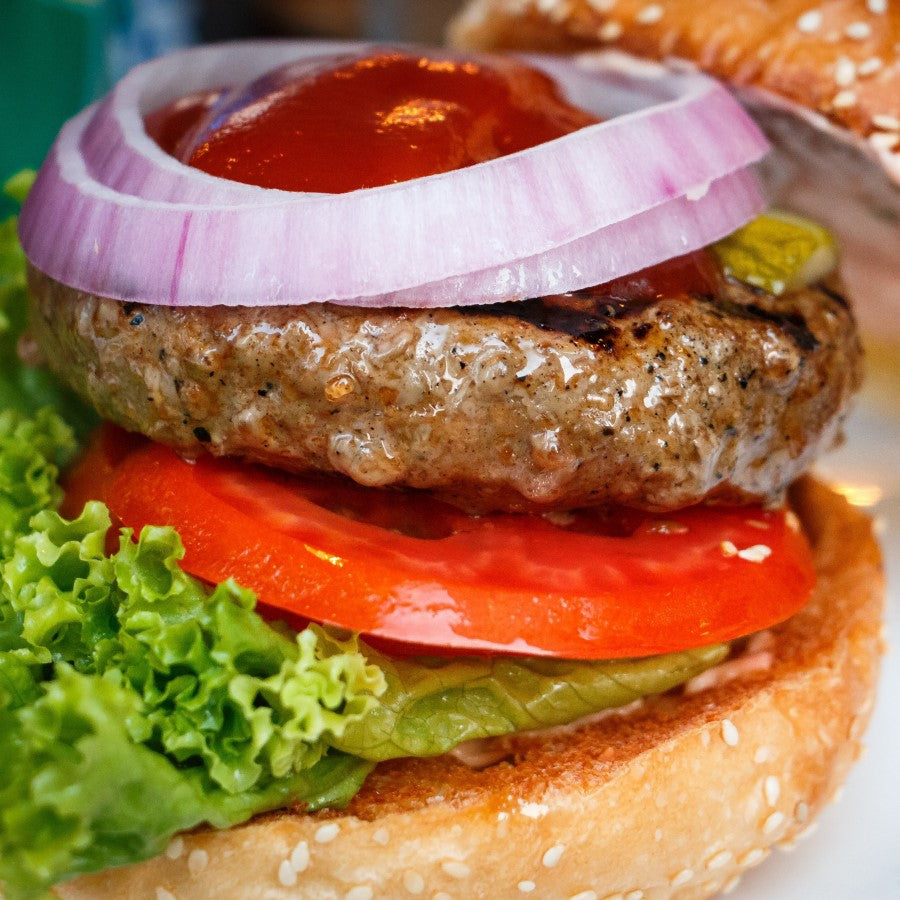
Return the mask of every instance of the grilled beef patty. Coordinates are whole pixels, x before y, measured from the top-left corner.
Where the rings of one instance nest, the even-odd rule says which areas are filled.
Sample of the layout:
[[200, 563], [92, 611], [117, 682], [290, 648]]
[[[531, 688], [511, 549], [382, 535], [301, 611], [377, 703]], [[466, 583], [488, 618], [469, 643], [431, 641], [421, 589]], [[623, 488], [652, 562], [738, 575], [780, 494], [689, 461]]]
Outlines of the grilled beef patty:
[[723, 279], [716, 295], [621, 301], [589, 291], [540, 300], [465, 309], [369, 310], [321, 304], [264, 308], [187, 308], [126, 304], [75, 291], [32, 269], [32, 333], [49, 366], [104, 417], [194, 457], [206, 453], [240, 457], [289, 470], [339, 472], [365, 485], [425, 487], [474, 511], [564, 508], [611, 503], [665, 511], [708, 499], [729, 503], [777, 496], [839, 433], [850, 395], [859, 383], [860, 350], [851, 314], [839, 294], [822, 286], [777, 297]]

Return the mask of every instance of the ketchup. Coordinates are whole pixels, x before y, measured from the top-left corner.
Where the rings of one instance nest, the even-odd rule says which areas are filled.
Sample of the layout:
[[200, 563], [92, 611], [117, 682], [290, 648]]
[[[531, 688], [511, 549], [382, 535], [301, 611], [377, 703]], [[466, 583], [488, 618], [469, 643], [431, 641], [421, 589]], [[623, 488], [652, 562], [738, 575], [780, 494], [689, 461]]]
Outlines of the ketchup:
[[588, 290], [596, 297], [607, 297], [623, 301], [654, 300], [664, 298], [687, 297], [691, 295], [712, 296], [716, 293], [719, 280], [719, 267], [712, 253], [704, 248], [682, 256], [676, 257], [643, 270]]
[[144, 119], [144, 126], [150, 137], [167, 153], [173, 156], [178, 156], [178, 149], [185, 136], [197, 128], [201, 119], [220, 96], [220, 91], [196, 93], [182, 97], [162, 108], [149, 113]]
[[[366, 56], [334, 57], [325, 66], [299, 62], [271, 72], [246, 87], [231, 91], [218, 90], [187, 96], [149, 114], [144, 121], [148, 132], [169, 154], [212, 175], [249, 184], [291, 191], [339, 193], [385, 185], [462, 168], [535, 146], [597, 122], [595, 116], [564, 101], [555, 82], [544, 73], [513, 60], [463, 60], [449, 56], [412, 54], [391, 48]], [[700, 251], [594, 289], [604, 296], [611, 292], [625, 301], [711, 292], [716, 269], [710, 254]]]
[[291, 77], [291, 66], [262, 78], [238, 95], [212, 106], [207, 116], [191, 123], [190, 116], [204, 100], [197, 97], [191, 110], [176, 104], [152, 114], [154, 134], [165, 137], [159, 143], [186, 163], [222, 178], [283, 190], [338, 193], [389, 184], [469, 166], [548, 141], [598, 121], [588, 113], [564, 101], [551, 77], [517, 62], [504, 60], [488, 63], [418, 55], [392, 50], [365, 57], [344, 57], [327, 69], [298, 66], [298, 77]]

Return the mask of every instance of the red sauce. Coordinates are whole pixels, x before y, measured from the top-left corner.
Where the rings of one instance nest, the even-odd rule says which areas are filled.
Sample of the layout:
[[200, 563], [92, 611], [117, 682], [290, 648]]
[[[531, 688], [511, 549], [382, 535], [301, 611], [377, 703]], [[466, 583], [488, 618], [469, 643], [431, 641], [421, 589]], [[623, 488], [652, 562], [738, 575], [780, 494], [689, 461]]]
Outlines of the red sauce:
[[149, 113], [144, 119], [144, 125], [147, 132], [166, 153], [180, 158], [179, 144], [200, 125], [202, 119], [221, 94], [220, 90], [187, 95], [162, 108]]
[[720, 274], [719, 266], [711, 253], [705, 248], [653, 266], [633, 274], [612, 281], [591, 290], [598, 296], [606, 296], [628, 301], [651, 300], [664, 298], [687, 297], [691, 295], [712, 296], [717, 293]]
[[546, 142], [597, 121], [592, 115], [565, 102], [552, 78], [514, 61], [500, 60], [489, 65], [392, 51], [353, 60], [291, 80], [262, 94], [252, 94], [244, 107], [230, 112], [215, 128], [192, 141], [188, 130], [198, 122], [191, 115], [203, 99], [187, 110], [175, 104], [151, 114], [154, 135], [168, 152], [213, 175], [250, 184], [293, 191], [342, 192], [388, 184], [465, 167]]
[[[360, 58], [341, 58], [333, 66], [292, 77], [290, 67], [263, 78], [234, 98], [220, 91], [190, 95], [146, 116], [147, 132], [170, 154], [215, 176], [264, 187], [295, 191], [338, 193], [384, 185], [457, 169], [535, 146], [599, 121], [594, 116], [566, 102], [550, 76], [512, 60], [466, 61], [444, 57], [413, 55], [397, 50]], [[595, 289], [593, 300], [611, 295], [628, 302], [714, 292], [718, 269], [708, 252], [702, 251], [664, 263]], [[228, 100], [223, 112], [219, 99]]]

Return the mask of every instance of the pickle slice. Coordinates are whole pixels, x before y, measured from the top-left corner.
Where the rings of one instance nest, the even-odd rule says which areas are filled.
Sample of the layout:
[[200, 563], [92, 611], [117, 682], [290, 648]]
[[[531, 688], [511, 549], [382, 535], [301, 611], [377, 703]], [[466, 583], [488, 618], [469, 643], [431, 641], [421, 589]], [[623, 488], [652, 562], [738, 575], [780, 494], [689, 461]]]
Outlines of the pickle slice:
[[813, 284], [823, 279], [836, 267], [838, 256], [837, 246], [829, 231], [816, 223], [788, 213], [774, 211], [758, 217], [737, 231], [712, 246], [728, 276], [778, 295], [786, 291]]

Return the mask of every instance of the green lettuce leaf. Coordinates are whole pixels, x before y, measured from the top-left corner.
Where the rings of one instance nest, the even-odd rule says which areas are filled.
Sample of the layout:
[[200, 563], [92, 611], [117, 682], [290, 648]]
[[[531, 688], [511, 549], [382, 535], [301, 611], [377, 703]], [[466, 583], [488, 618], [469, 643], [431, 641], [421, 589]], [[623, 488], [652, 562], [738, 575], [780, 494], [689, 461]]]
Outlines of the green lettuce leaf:
[[183, 546], [172, 528], [146, 528], [135, 543], [124, 530], [116, 554], [105, 554], [109, 515], [103, 504], [89, 503], [80, 517], [69, 522], [48, 508], [32, 517], [32, 532], [19, 538], [0, 572], [0, 757], [9, 763], [0, 768], [0, 878], [12, 895], [27, 895], [78, 873], [145, 858], [159, 852], [173, 833], [206, 822], [222, 828], [267, 809], [298, 801], [309, 808], [346, 803], [358, 789], [373, 763], [332, 750], [349, 724], [368, 715], [385, 686], [381, 671], [367, 662], [352, 639], [340, 647], [313, 628], [294, 636], [271, 627], [254, 612], [254, 596], [229, 580], [211, 591], [179, 569]]
[[57, 481], [60, 467], [71, 461], [76, 451], [76, 442], [71, 428], [49, 408], [42, 409], [32, 418], [27, 418], [15, 409], [0, 410], [0, 554], [4, 558], [10, 554], [15, 538], [30, 531], [29, 522], [34, 514], [46, 508], [55, 508], [63, 497]]
[[[45, 407], [50, 406], [65, 412], [66, 421], [80, 439], [84, 437], [98, 424], [97, 416], [70, 391], [60, 385], [48, 370], [23, 365], [18, 358], [17, 345], [25, 329], [27, 316], [25, 258], [17, 237], [16, 216], [0, 221], [0, 410], [13, 410], [30, 415]], [[21, 203], [25, 197], [34, 177], [34, 172], [22, 172], [7, 181], [3, 186], [4, 193]]]
[[53, 883], [73, 875], [137, 861], [161, 853], [174, 833], [205, 821], [221, 828], [242, 821], [261, 809], [275, 808], [299, 801], [310, 808], [345, 804], [358, 790], [372, 765], [344, 754], [332, 754], [306, 769], [264, 781], [236, 794], [211, 788], [204, 768], [193, 766], [184, 768], [139, 741], [145, 727], [139, 697], [114, 678], [83, 675], [61, 663], [39, 699], [14, 709], [0, 709], [0, 840], [0, 876], [10, 897], [38, 896]]
[[384, 674], [388, 686], [368, 715], [348, 724], [343, 736], [334, 743], [340, 749], [374, 761], [403, 756], [428, 756], [444, 753], [463, 741], [567, 724], [592, 713], [627, 704], [639, 698], [669, 690], [724, 659], [728, 646], [717, 645], [688, 651], [635, 660], [591, 661], [520, 658], [455, 659], [451, 660], [391, 659], [367, 650], [367, 655]]

